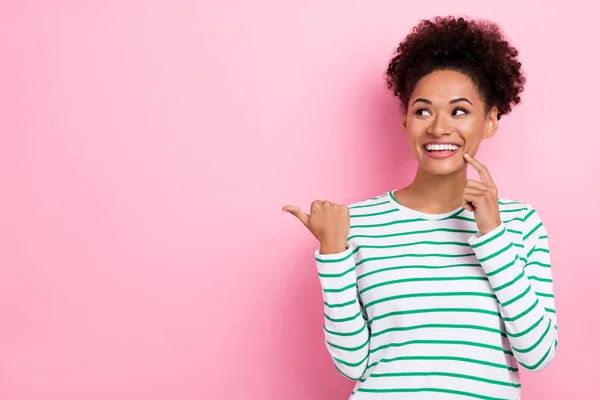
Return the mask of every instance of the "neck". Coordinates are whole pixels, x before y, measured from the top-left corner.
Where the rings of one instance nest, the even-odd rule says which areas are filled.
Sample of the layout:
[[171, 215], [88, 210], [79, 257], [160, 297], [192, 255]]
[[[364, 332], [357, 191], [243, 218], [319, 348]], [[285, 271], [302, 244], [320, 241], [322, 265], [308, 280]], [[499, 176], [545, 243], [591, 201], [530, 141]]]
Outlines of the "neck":
[[461, 206], [463, 199], [463, 191], [467, 181], [467, 164], [463, 168], [449, 175], [434, 175], [420, 168], [419, 168], [413, 181], [408, 187], [414, 199], [419, 199], [418, 201], [424, 209], [428, 209], [434, 213], [441, 213], [453, 210]]

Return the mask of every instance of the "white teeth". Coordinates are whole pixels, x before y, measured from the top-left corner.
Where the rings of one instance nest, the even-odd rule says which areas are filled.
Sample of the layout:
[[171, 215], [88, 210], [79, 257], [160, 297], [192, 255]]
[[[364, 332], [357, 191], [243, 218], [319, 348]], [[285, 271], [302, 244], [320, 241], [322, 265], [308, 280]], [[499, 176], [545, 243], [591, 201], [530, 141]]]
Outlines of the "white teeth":
[[450, 150], [454, 151], [459, 149], [459, 146], [451, 144], [427, 144], [425, 148], [429, 151], [435, 151]]

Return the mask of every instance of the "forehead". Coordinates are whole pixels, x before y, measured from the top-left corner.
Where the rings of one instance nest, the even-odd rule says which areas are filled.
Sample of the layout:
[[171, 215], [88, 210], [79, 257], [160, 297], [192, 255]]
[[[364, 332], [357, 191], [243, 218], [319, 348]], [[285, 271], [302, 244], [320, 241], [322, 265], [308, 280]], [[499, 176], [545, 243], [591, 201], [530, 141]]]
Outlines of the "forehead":
[[467, 75], [459, 72], [448, 70], [435, 71], [425, 76], [419, 80], [411, 96], [411, 100], [418, 98], [425, 98], [435, 103], [440, 102], [446, 103], [455, 98], [466, 97], [473, 102], [477, 101], [481, 102], [482, 100], [475, 84]]

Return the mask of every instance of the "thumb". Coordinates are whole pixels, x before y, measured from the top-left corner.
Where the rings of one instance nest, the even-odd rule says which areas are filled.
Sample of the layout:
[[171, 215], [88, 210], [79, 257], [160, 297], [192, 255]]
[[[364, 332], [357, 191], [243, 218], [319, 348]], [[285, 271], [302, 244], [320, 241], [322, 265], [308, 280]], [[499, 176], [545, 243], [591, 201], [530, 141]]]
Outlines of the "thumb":
[[475, 209], [473, 204], [465, 198], [463, 196], [462, 207], [471, 212], [474, 212]]
[[295, 206], [286, 206], [282, 208], [282, 210], [288, 212], [296, 217], [308, 228], [308, 222], [309, 216], [305, 213], [299, 208]]

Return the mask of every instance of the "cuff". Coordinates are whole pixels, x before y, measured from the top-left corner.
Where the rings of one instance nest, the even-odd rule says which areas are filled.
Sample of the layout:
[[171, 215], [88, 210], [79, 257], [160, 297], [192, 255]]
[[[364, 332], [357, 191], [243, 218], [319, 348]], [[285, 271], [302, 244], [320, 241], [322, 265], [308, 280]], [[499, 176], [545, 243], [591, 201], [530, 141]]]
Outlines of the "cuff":
[[518, 255], [511, 238], [509, 236], [505, 226], [502, 222], [498, 227], [484, 235], [474, 235], [469, 238], [468, 242], [473, 250], [482, 267], [488, 276], [504, 271], [512, 265]]
[[349, 272], [355, 265], [353, 254], [354, 256], [354, 249], [347, 245], [347, 249], [343, 252], [330, 254], [320, 254], [319, 249], [315, 250], [314, 254], [317, 266], [318, 272], [324, 276], [331, 274], [339, 274], [345, 272]]
[[489, 239], [493, 239], [497, 235], [501, 234], [505, 228], [505, 224], [501, 221], [500, 225], [493, 230], [484, 235], [480, 232], [472, 236], [468, 240], [469, 244], [473, 247], [478, 247], [483, 245]]

